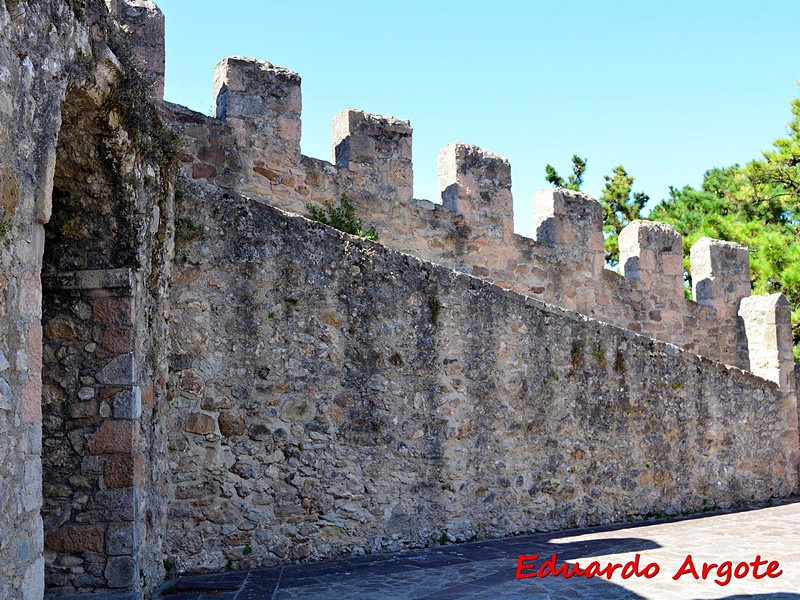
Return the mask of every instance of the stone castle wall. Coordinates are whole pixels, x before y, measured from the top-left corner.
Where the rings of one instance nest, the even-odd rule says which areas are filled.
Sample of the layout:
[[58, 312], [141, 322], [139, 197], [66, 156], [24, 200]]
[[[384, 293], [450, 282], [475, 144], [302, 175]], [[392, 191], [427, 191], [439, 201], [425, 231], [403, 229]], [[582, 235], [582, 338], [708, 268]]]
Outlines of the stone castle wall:
[[[43, 224], [50, 216], [53, 159], [60, 104], [66, 86], [57, 80], [86, 33], [64, 6], [53, 15], [60, 20], [57, 24], [33, 11], [40, 8], [19, 3], [2, 2], [0, 6], [0, 218], [3, 222], [3, 234], [0, 240], [0, 437], [3, 441], [0, 445], [0, 597], [39, 600], [44, 590], [42, 511], [42, 422], [41, 399], [42, 363], [41, 290], [40, 275], [45, 238]], [[55, 81], [46, 81], [37, 75], [45, 63]]]
[[[164, 15], [146, 0], [4, 0], [0, 10], [0, 435], [0, 598], [111, 592], [141, 599], [171, 570], [228, 568], [607, 521], [659, 511], [676, 512], [789, 494], [796, 487], [797, 429], [788, 306], [781, 296], [749, 297], [746, 250], [734, 245], [703, 239], [691, 252], [697, 304], [683, 300], [679, 238], [667, 226], [636, 222], [620, 236], [624, 277], [603, 269], [599, 205], [585, 194], [546, 190], [535, 199], [537, 240], [514, 235], [509, 165], [503, 158], [465, 144], [452, 144], [440, 153], [441, 204], [412, 198], [411, 128], [407, 122], [347, 109], [335, 118], [333, 163], [300, 155], [300, 76], [251, 59], [226, 58], [215, 72], [218, 120], [163, 103]], [[339, 198], [344, 193], [381, 236], [380, 245], [361, 241], [285, 213]]]
[[45, 594], [112, 590], [139, 597], [163, 578], [160, 531], [165, 510], [163, 464], [158, 458], [166, 446], [157, 415], [166, 399], [166, 329], [166, 286], [172, 226], [171, 176], [162, 170], [164, 146], [155, 112], [163, 77], [163, 16], [151, 2], [30, 0], [23, 2], [0, 2], [0, 219], [4, 222], [0, 246], [0, 433], [4, 440], [0, 465], [0, 597], [40, 599]]
[[[534, 241], [514, 233], [510, 164], [502, 157], [460, 142], [449, 145], [439, 153], [440, 204], [412, 198], [412, 132], [409, 122], [348, 109], [333, 118], [333, 164], [300, 154], [301, 110], [300, 76], [286, 69], [250, 59], [228, 57], [217, 66], [215, 74], [217, 120], [173, 106], [177, 125], [184, 135], [183, 176], [211, 182], [293, 212], [308, 214], [306, 203], [321, 204], [347, 194], [365, 223], [376, 226], [383, 244], [569, 310], [676, 345], [691, 352], [767, 376], [789, 390], [792, 386], [791, 340], [784, 332], [769, 349], [762, 347], [762, 339], [747, 338], [745, 322], [756, 317], [750, 311], [739, 312], [740, 299], [750, 296], [748, 252], [739, 245], [703, 238], [691, 251], [694, 302], [684, 298], [681, 236], [665, 224], [634, 221], [619, 237], [623, 277], [605, 268], [600, 204], [587, 195], [560, 189], [543, 189], [532, 202], [538, 238]], [[775, 296], [770, 304], [758, 303], [765, 311], [780, 312]], [[751, 361], [751, 352], [764, 358], [769, 353], [771, 368], [759, 360]]]
[[183, 180], [175, 214], [188, 224], [177, 238], [172, 282], [171, 410], [169, 414], [170, 508], [165, 550], [179, 571], [209, 570], [417, 547], [437, 543], [612, 522], [657, 513], [678, 514], [790, 493], [797, 481], [791, 455], [797, 447], [796, 398], [762, 379], [622, 329], [603, 324], [368, 241], [360, 240], [198, 181]]

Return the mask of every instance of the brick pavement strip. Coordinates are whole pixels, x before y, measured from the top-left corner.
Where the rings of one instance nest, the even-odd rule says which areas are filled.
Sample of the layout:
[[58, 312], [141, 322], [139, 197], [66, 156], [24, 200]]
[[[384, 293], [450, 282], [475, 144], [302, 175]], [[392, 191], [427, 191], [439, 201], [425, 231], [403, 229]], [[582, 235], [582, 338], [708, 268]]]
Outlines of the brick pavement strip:
[[[173, 580], [161, 591], [161, 600], [363, 600], [536, 599], [699, 599], [752, 597], [764, 600], [800, 600], [800, 501], [783, 505], [701, 517], [557, 532], [437, 547], [432, 549], [275, 567], [244, 572], [197, 575]], [[650, 578], [640, 576], [622, 577], [622, 568], [613, 572], [610, 581], [601, 575], [592, 578], [551, 576], [517, 579], [518, 556], [539, 556], [526, 562], [521, 574], [533, 574], [556, 553], [555, 567], [577, 563], [584, 569], [594, 560], [602, 568], [608, 563], [624, 564], [639, 555], [640, 573], [649, 564], [658, 565], [658, 573]], [[686, 559], [689, 554], [700, 579], [694, 579]], [[714, 564], [703, 579], [703, 563]], [[753, 561], [761, 559], [754, 579]], [[676, 580], [672, 578], [682, 569], [686, 572]], [[714, 582], [731, 579], [725, 586]], [[773, 560], [772, 576], [766, 575]], [[729, 576], [725, 562], [731, 562]]]

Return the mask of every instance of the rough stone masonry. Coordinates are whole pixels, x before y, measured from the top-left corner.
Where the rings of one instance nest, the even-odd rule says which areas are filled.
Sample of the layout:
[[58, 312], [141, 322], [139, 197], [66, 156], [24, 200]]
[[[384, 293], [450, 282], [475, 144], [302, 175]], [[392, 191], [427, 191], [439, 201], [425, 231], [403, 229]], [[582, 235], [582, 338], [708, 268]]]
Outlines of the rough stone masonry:
[[[498, 155], [458, 141], [440, 151], [440, 202], [412, 198], [412, 130], [408, 121], [347, 109], [333, 119], [332, 163], [300, 154], [301, 78], [293, 71], [252, 59], [228, 57], [215, 69], [216, 118], [163, 102], [164, 20], [155, 4], [141, 0], [1, 0], [0, 5], [0, 435], [0, 597], [33, 599], [85, 593], [142, 599], [168, 575], [379, 551], [697, 510], [790, 495], [797, 487], [798, 431], [788, 306], [782, 295], [750, 297], [747, 249], [704, 238], [691, 251], [695, 302], [683, 299], [681, 237], [662, 223], [633, 222], [620, 236], [622, 275], [604, 269], [599, 205], [593, 198], [564, 190], [543, 190], [534, 200], [536, 240], [514, 234], [510, 163]], [[380, 243], [359, 240], [298, 216], [346, 193], [362, 219], [379, 230]]]

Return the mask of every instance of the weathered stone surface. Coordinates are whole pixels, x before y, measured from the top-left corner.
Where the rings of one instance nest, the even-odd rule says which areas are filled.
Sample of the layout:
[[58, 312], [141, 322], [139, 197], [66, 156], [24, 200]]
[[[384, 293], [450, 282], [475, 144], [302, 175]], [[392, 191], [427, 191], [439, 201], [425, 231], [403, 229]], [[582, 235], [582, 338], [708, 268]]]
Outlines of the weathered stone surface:
[[108, 559], [104, 574], [109, 587], [114, 588], [128, 588], [135, 585], [138, 574], [136, 571], [136, 564], [132, 557], [126, 556], [115, 556]]
[[78, 554], [82, 552], [96, 552], [100, 553], [104, 551], [104, 545], [105, 533], [103, 527], [96, 525], [68, 525], [46, 535], [46, 545], [48, 549], [58, 552], [73, 554]]
[[[329, 557], [352, 552], [355, 539], [361, 552], [429, 544], [445, 533], [453, 539], [496, 536], [532, 528], [548, 529], [608, 522], [664, 510], [669, 514], [735, 504], [744, 494], [761, 498], [789, 493], [797, 483], [785, 437], [797, 431], [783, 393], [762, 380], [634, 334], [563, 311], [371, 243], [350, 238], [244, 198], [214, 199], [192, 186], [183, 205], [205, 236], [177, 244], [187, 263], [175, 267], [174, 301], [173, 347], [190, 356], [191, 369], [204, 374], [204, 395], [226, 398], [218, 416], [222, 436], [214, 437], [214, 417], [195, 411], [195, 399], [170, 418], [174, 495], [167, 547], [185, 569], [212, 569], [225, 563], [228, 549], [244, 542], [238, 528], [247, 522], [255, 562]], [[235, 348], [221, 354], [212, 346], [194, 344], [198, 327], [211, 339], [236, 339]], [[229, 436], [238, 421], [245, 423], [246, 439]], [[204, 277], [188, 276], [200, 264]]]
[[112, 399], [113, 405], [113, 416], [117, 419], [138, 419], [142, 413], [142, 403], [141, 390], [138, 386], [133, 388], [123, 390], [116, 394]]
[[743, 246], [730, 242], [726, 242], [705, 237], [698, 240], [691, 249], [693, 295], [699, 304], [712, 307], [720, 317], [736, 317], [739, 300], [751, 294], [748, 250]]
[[627, 278], [640, 282], [643, 289], [657, 293], [665, 299], [682, 300], [684, 292], [684, 274], [681, 236], [668, 225], [642, 220], [634, 220], [623, 229], [619, 236], [620, 265], [622, 274]]
[[163, 100], [164, 88], [165, 58], [165, 23], [163, 14], [154, 2], [143, 0], [127, 0], [124, 9], [121, 14], [131, 48], [130, 58], [132, 63], [148, 92], [150, 97], [159, 102]]
[[493, 238], [502, 243], [509, 243], [513, 235], [513, 201], [511, 191], [511, 171], [509, 162], [503, 157], [485, 151], [475, 146], [459, 143], [454, 143], [447, 146], [439, 152], [439, 187], [443, 205], [457, 213], [462, 214], [466, 223], [476, 230], [476, 234]]
[[244, 418], [225, 412], [220, 414], [218, 421], [221, 434], [226, 437], [230, 437], [243, 435], [245, 431], [245, 422]]
[[107, 420], [100, 426], [91, 438], [87, 448], [90, 454], [126, 454], [131, 452], [135, 448], [138, 443], [139, 435], [139, 423], [127, 420]]
[[791, 326], [791, 307], [783, 294], [774, 294], [767, 296], [746, 297], [741, 300], [738, 313], [744, 323], [750, 362], [749, 370], [759, 376], [776, 383], [781, 389], [789, 391], [795, 390], [795, 383], [792, 352], [793, 344]]
[[128, 353], [119, 356], [113, 359], [97, 373], [96, 378], [101, 383], [109, 385], [131, 385], [135, 383], [136, 373], [136, 362], [133, 353]]
[[209, 434], [215, 432], [215, 420], [211, 416], [201, 413], [190, 413], [186, 419], [183, 429], [188, 432], [198, 434]]
[[113, 523], [109, 524], [105, 539], [106, 543], [106, 552], [110, 555], [114, 556], [121, 555], [130, 555], [136, 550], [135, 539], [135, 527], [134, 523], [125, 522], [121, 523]]
[[19, 200], [19, 186], [17, 177], [12, 166], [8, 164], [0, 164], [0, 215], [4, 212], [8, 216], [13, 215], [16, 211]]
[[[105, 463], [104, 470], [104, 482], [107, 488], [132, 488], [136, 480], [135, 471], [141, 471], [141, 464], [142, 460], [140, 455], [138, 461], [140, 464], [137, 469], [136, 461], [131, 459], [130, 455], [119, 455], [109, 456]], [[139, 480], [142, 475], [139, 474]]]
[[[0, 427], [4, 460], [0, 461], [0, 597], [41, 598], [44, 588], [43, 523], [54, 546], [46, 555], [49, 583], [58, 594], [112, 589], [139, 596], [163, 577], [162, 555], [174, 556], [181, 568], [220, 569], [250, 550], [248, 564], [323, 557], [515, 531], [608, 521], [658, 510], [697, 510], [702, 497], [723, 506], [745, 497], [789, 494], [795, 485], [798, 456], [797, 411], [785, 341], [789, 325], [785, 305], [750, 299], [745, 250], [709, 243], [693, 265], [699, 305], [682, 299], [675, 237], [659, 226], [635, 225], [636, 266], [625, 278], [604, 270], [596, 201], [560, 189], [537, 196], [538, 241], [514, 235], [509, 162], [473, 146], [455, 144], [442, 154], [443, 205], [413, 198], [410, 123], [350, 109], [334, 118], [334, 164], [301, 156], [301, 78], [287, 69], [251, 59], [226, 58], [214, 74], [218, 120], [161, 104], [164, 59], [163, 14], [146, 0], [24, 3], [24, 19], [0, 4], [0, 210], [14, 218], [0, 246]], [[391, 252], [266, 208], [264, 202], [300, 213], [346, 194]], [[782, 390], [708, 360], [695, 360], [695, 354], [756, 371], [777, 381]], [[585, 315], [590, 321], [499, 290], [500, 286]], [[170, 167], [174, 155], [181, 173], [176, 186]], [[435, 268], [407, 254], [445, 265]], [[496, 288], [448, 269], [490, 281]]]
[[[334, 164], [298, 155], [298, 145], [279, 134], [283, 122], [300, 120], [299, 78], [284, 69], [252, 59], [233, 57], [220, 62], [215, 73], [219, 122], [179, 109], [174, 110], [175, 119], [182, 125], [190, 143], [185, 147], [183, 174], [263, 199], [267, 203], [295, 212], [307, 212], [306, 203], [321, 204], [347, 194], [360, 215], [369, 215], [365, 224], [377, 227], [382, 244], [484, 279], [541, 300], [661, 340], [724, 363], [745, 368], [750, 364], [741, 344], [741, 325], [736, 319], [735, 301], [722, 313], [705, 300], [699, 305], [682, 297], [682, 280], [672, 272], [683, 269], [672, 239], [667, 249], [654, 233], [651, 248], [643, 253], [644, 263], [653, 262], [659, 285], [653, 286], [648, 265], [644, 271], [630, 269], [630, 277], [620, 277], [605, 268], [599, 205], [590, 197], [566, 190], [544, 190], [533, 200], [539, 237], [534, 241], [514, 234], [508, 162], [479, 148], [456, 142], [442, 150], [440, 164], [442, 205], [411, 198], [411, 127], [407, 121], [348, 109], [333, 118]], [[224, 165], [210, 140], [218, 140], [217, 150], [225, 152]], [[234, 135], [236, 144], [224, 142]]]
[[8, 383], [5, 379], [0, 378], [0, 410], [12, 410], [14, 407], [14, 400], [13, 393]]

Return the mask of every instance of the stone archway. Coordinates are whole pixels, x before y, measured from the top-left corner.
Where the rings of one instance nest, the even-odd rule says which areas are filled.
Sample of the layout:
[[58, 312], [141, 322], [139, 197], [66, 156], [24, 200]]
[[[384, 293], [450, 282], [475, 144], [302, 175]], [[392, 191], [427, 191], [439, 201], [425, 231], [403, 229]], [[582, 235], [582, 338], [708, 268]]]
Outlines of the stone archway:
[[51, 217], [45, 228], [42, 280], [43, 363], [42, 374], [42, 467], [46, 586], [51, 593], [126, 591], [138, 596], [159, 579], [158, 537], [153, 525], [161, 516], [160, 468], [152, 463], [161, 450], [155, 398], [164, 396], [164, 380], [154, 383], [165, 359], [163, 338], [164, 240], [171, 186], [158, 162], [164, 157], [153, 150], [154, 113], [143, 104], [144, 92], [122, 77], [113, 56], [98, 63], [89, 81], [106, 78], [105, 86], [75, 86], [66, 96], [61, 108], [62, 122], [56, 146]]
[[132, 495], [131, 455], [134, 441], [132, 421], [117, 419], [124, 411], [128, 420], [135, 414], [133, 359], [134, 343], [130, 269], [133, 249], [129, 222], [120, 217], [127, 212], [118, 179], [118, 160], [112, 149], [107, 115], [85, 92], [70, 91], [62, 107], [62, 125], [57, 146], [53, 191], [53, 213], [45, 229], [45, 248], [42, 273], [43, 291], [43, 511], [47, 586], [71, 589], [135, 588], [137, 575], [133, 557], [134, 499]]

